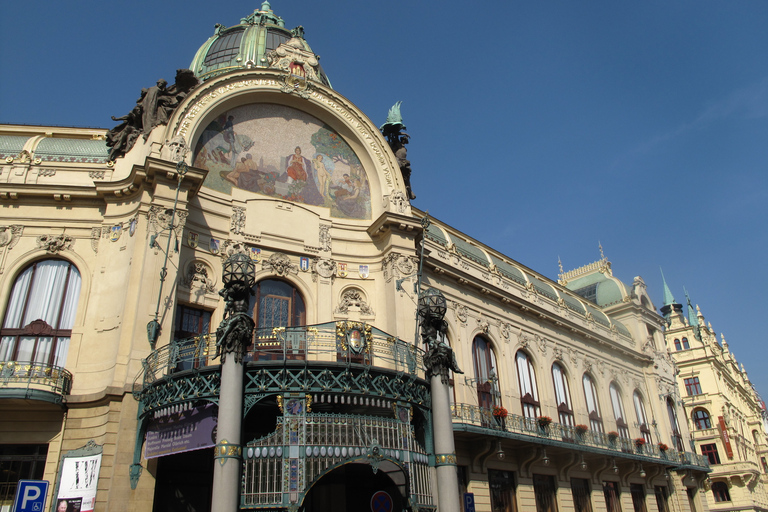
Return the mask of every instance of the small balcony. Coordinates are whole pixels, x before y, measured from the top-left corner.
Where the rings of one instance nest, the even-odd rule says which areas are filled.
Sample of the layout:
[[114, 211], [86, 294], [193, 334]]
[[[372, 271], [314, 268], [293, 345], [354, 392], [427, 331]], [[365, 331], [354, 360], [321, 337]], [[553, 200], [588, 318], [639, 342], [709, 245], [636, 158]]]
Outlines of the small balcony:
[[19, 361], [0, 361], [0, 398], [7, 398], [39, 400], [57, 404], [61, 404], [66, 396], [70, 393], [73, 379], [71, 372], [61, 367], [42, 363]]
[[638, 444], [635, 439], [627, 439], [589, 430], [582, 431], [574, 427], [553, 422], [545, 426], [536, 419], [510, 414], [503, 418], [494, 417], [491, 410], [468, 404], [455, 404], [451, 406], [454, 430], [483, 433], [499, 438], [507, 438], [587, 452], [600, 453], [605, 455], [659, 463], [673, 467], [692, 467], [699, 470], [710, 471], [707, 459], [699, 454], [688, 452], [680, 452], [669, 448], [663, 452], [656, 444]]

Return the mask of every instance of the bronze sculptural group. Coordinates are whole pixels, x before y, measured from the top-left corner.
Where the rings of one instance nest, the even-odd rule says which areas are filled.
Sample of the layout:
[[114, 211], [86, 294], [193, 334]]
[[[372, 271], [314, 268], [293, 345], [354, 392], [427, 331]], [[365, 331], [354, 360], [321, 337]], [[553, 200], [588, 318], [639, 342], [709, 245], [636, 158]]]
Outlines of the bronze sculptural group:
[[157, 85], [149, 88], [143, 88], [140, 97], [136, 102], [136, 106], [127, 114], [121, 117], [111, 117], [115, 121], [123, 122], [109, 131], [107, 135], [107, 145], [110, 149], [108, 160], [113, 161], [129, 152], [140, 135], [143, 135], [145, 141], [153, 128], [167, 123], [172, 113], [194, 87], [199, 83], [193, 72], [187, 69], [177, 69], [175, 84], [167, 88], [167, 82], [163, 79], [158, 80]]

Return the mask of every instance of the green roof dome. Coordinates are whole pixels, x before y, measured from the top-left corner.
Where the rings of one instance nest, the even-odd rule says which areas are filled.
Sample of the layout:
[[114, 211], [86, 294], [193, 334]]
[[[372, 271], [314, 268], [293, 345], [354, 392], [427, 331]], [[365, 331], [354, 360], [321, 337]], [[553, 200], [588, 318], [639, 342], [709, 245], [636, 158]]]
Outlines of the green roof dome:
[[282, 18], [274, 14], [268, 1], [264, 1], [261, 6], [250, 15], [240, 20], [240, 24], [230, 27], [216, 24], [214, 35], [207, 40], [196, 53], [190, 67], [199, 80], [204, 81], [215, 76], [229, 72], [257, 68], [280, 68], [285, 66], [276, 65], [280, 57], [285, 57], [285, 52], [274, 53], [283, 42], [293, 49], [306, 56], [307, 64], [316, 72], [306, 75], [307, 79], [319, 81], [330, 88], [330, 83], [311, 49], [303, 37], [304, 31], [302, 26], [290, 30], [286, 29]]

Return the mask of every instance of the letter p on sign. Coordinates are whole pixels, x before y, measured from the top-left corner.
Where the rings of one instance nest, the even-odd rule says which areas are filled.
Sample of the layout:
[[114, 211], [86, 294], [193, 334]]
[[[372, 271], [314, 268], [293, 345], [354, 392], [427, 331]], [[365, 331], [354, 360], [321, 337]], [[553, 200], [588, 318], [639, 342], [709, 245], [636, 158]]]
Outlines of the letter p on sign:
[[43, 512], [49, 483], [46, 481], [24, 480], [19, 480], [16, 495], [14, 502], [13, 512]]

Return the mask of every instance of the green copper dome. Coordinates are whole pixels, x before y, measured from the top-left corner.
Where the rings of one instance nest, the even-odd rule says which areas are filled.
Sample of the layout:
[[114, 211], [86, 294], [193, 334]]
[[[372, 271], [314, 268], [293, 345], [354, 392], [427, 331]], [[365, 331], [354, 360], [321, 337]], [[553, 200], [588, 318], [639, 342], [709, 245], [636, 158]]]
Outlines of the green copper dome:
[[215, 33], [198, 50], [190, 66], [197, 78], [202, 81], [224, 73], [246, 69], [276, 67], [273, 63], [276, 56], [274, 52], [283, 42], [297, 50], [311, 55], [310, 60], [314, 57], [315, 63], [310, 62], [316, 69], [316, 77], [307, 76], [311, 79], [315, 78], [330, 88], [330, 83], [321, 66], [316, 62], [317, 58], [303, 37], [304, 33], [303, 27], [300, 26], [291, 30], [286, 29], [282, 18], [274, 14], [268, 1], [264, 1], [261, 6], [250, 15], [240, 20], [240, 24], [230, 27], [225, 27], [219, 24], [215, 25]]

